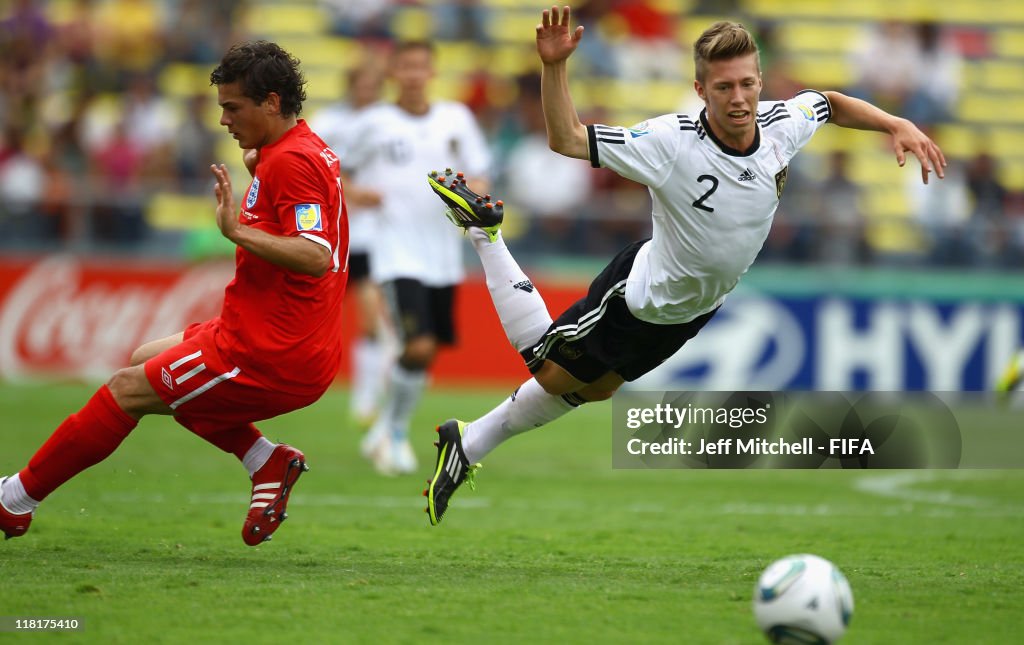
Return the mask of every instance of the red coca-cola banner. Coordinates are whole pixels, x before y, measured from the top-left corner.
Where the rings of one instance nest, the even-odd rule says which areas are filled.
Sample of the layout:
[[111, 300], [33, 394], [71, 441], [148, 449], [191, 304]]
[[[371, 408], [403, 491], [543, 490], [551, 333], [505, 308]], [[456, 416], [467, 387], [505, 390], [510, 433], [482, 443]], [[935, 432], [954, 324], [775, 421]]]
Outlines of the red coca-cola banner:
[[[118, 261], [59, 255], [32, 259], [0, 258], [0, 379], [63, 377], [104, 379], [127, 363], [132, 351], [145, 342], [182, 331], [189, 323], [214, 317], [220, 310], [224, 288], [235, 270], [231, 261], [193, 265], [175, 262]], [[441, 353], [432, 372], [435, 381], [503, 385], [516, 384], [527, 375], [518, 354], [509, 346], [491, 305], [488, 291], [481, 280], [470, 280], [459, 289], [456, 315], [461, 343]], [[550, 310], [557, 313], [584, 293], [584, 287], [547, 285], [541, 288]], [[355, 297], [346, 299], [345, 330], [347, 338], [356, 328]], [[349, 360], [344, 361], [341, 377], [347, 377]]]

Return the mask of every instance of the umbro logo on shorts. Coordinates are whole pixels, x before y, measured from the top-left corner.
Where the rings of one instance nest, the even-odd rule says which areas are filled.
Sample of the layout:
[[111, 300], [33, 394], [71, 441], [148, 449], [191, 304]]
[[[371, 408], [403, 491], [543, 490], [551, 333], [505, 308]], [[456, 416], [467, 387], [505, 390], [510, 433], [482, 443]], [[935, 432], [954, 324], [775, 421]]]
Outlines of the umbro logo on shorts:
[[738, 178], [739, 181], [752, 181], [756, 179], [756, 176], [751, 172], [749, 168], [746, 168], [741, 174]]
[[513, 287], [515, 289], [521, 290], [527, 293], [532, 293], [535, 288], [532, 282], [528, 279], [514, 284]]

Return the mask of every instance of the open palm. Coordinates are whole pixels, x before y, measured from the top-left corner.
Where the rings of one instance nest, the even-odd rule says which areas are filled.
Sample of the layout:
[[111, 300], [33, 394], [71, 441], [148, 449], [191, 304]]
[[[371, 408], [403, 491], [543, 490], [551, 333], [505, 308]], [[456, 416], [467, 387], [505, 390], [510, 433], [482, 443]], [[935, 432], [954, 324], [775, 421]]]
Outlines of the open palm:
[[560, 12], [555, 5], [549, 10], [543, 10], [542, 15], [542, 22], [536, 28], [537, 51], [543, 63], [548, 64], [556, 63], [567, 59], [576, 49], [582, 37], [584, 28], [580, 26], [570, 33], [570, 24], [571, 12], [570, 7], [566, 6]]

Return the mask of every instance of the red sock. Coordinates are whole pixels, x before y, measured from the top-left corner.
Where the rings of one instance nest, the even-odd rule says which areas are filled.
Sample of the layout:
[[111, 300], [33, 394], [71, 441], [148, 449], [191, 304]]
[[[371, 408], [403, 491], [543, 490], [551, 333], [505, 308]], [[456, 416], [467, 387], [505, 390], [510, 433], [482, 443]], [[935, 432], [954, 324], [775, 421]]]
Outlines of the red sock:
[[41, 501], [53, 491], [75, 475], [109, 456], [138, 423], [119, 407], [108, 387], [104, 385], [93, 396], [82, 409], [68, 417], [34, 455], [27, 466], [19, 474], [26, 493], [37, 501]]
[[189, 419], [174, 417], [177, 422], [201, 438], [219, 448], [225, 452], [233, 454], [241, 461], [249, 450], [263, 435], [252, 423], [232, 428], [212, 430], [204, 428], [201, 424]]

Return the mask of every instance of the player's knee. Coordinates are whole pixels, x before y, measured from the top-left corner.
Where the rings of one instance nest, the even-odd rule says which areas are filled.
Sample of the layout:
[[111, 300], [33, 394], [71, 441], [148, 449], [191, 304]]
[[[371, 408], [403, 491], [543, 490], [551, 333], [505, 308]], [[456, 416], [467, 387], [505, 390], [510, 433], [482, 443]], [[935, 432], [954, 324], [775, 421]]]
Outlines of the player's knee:
[[431, 365], [437, 352], [437, 343], [434, 338], [425, 336], [410, 339], [405, 345], [398, 361], [405, 367], [411, 369], [425, 369]]
[[554, 396], [561, 396], [574, 391], [575, 388], [578, 384], [569, 379], [565, 379], [562, 374], [555, 371], [542, 369], [534, 375], [535, 379], [547, 394]]
[[132, 407], [131, 402], [139, 389], [137, 381], [138, 375], [143, 372], [136, 367], [122, 368], [115, 372], [108, 381], [107, 385], [115, 400], [121, 408], [127, 411]]
[[129, 359], [129, 366], [137, 366], [143, 364], [150, 357], [145, 345], [143, 345], [133, 351]]

